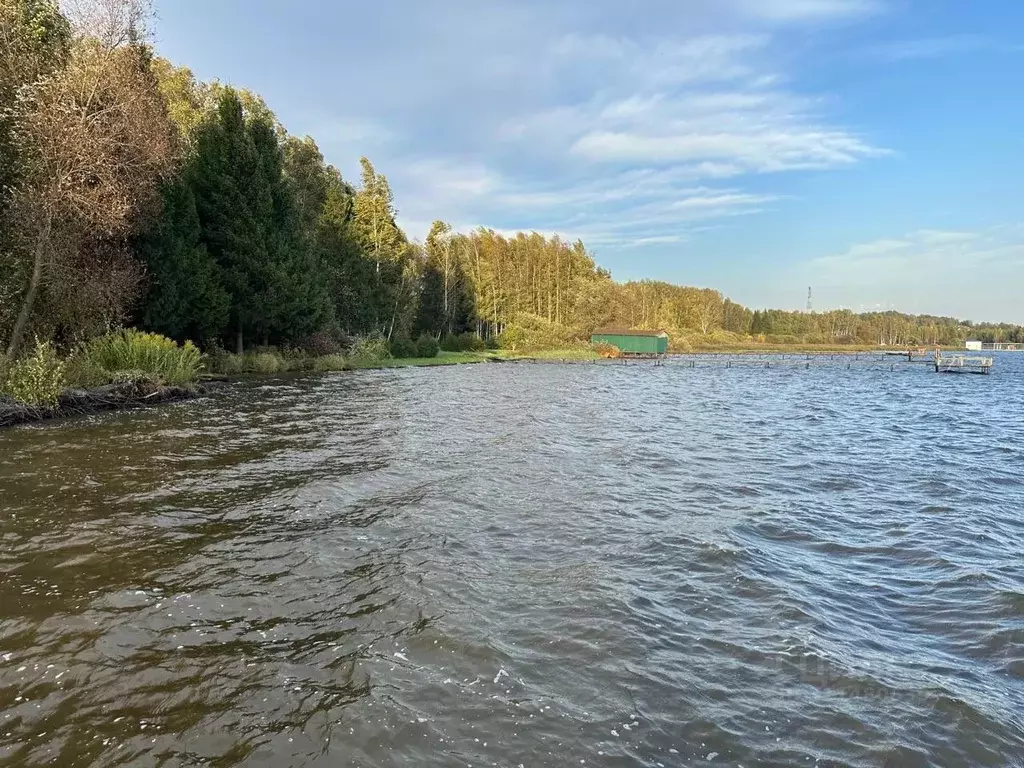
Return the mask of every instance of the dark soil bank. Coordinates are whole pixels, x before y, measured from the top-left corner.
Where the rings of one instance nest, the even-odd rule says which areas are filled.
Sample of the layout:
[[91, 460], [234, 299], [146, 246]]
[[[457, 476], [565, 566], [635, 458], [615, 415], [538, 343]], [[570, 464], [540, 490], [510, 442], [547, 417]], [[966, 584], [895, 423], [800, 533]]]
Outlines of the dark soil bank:
[[21, 424], [51, 419], [118, 409], [134, 408], [192, 398], [205, 393], [210, 385], [194, 386], [161, 386], [148, 382], [125, 382], [102, 386], [91, 390], [69, 389], [64, 391], [55, 407], [36, 407], [24, 405], [0, 396], [0, 428]]

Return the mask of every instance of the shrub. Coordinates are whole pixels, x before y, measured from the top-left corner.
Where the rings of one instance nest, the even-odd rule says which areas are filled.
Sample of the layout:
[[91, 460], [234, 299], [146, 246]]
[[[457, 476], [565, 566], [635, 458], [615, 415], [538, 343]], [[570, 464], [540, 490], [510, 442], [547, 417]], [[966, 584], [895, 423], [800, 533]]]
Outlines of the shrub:
[[550, 321], [546, 318], [541, 316], [527, 313], [520, 313], [516, 317], [512, 328], [505, 329], [521, 334], [517, 340], [519, 348], [532, 350], [551, 349], [558, 349], [575, 346], [579, 340], [579, 334], [570, 327]]
[[523, 328], [509, 323], [498, 336], [498, 343], [502, 349], [514, 351], [518, 351], [526, 346], [526, 334]]
[[688, 353], [694, 351], [694, 346], [690, 337], [684, 333], [680, 333], [671, 335], [669, 348], [672, 353]]
[[433, 358], [437, 356], [440, 350], [438, 342], [431, 335], [423, 334], [416, 340], [416, 356], [422, 358]]
[[221, 352], [209, 358], [208, 367], [211, 372], [226, 375], [236, 375], [244, 372], [245, 356], [225, 352]]
[[300, 348], [286, 347], [276, 353], [281, 361], [281, 371], [309, 371], [314, 370], [314, 356]]
[[417, 344], [405, 336], [393, 338], [390, 345], [390, 351], [393, 358], [402, 359], [412, 358], [417, 356]]
[[467, 331], [466, 333], [449, 335], [442, 338], [440, 345], [440, 349], [451, 352], [483, 351], [486, 347], [485, 343], [473, 333]]
[[52, 345], [48, 342], [37, 342], [33, 354], [12, 364], [4, 374], [4, 378], [0, 383], [0, 389], [8, 394], [15, 400], [26, 405], [41, 407], [53, 407], [57, 405], [61, 392], [65, 385], [65, 363], [58, 358]]
[[609, 343], [601, 342], [593, 345], [593, 351], [602, 358], [607, 359], [616, 359], [621, 357], [621, 350], [616, 346]]
[[341, 354], [342, 346], [337, 339], [330, 333], [326, 331], [318, 331], [307, 338], [301, 345], [301, 350], [312, 357], [318, 357]]
[[121, 371], [140, 371], [168, 385], [179, 385], [194, 381], [202, 363], [202, 357], [198, 349], [190, 341], [180, 346], [172, 340], [158, 334], [141, 332], [134, 329], [126, 329], [97, 338], [89, 343], [85, 352], [91, 364], [112, 376]]
[[208, 367], [211, 372], [229, 376], [243, 374], [257, 374], [270, 375], [295, 370], [315, 370], [315, 360], [298, 350], [287, 350], [280, 352], [270, 347], [262, 347], [246, 352], [241, 355], [219, 351], [208, 357]]
[[364, 338], [356, 341], [350, 351], [349, 355], [353, 362], [360, 364], [371, 364], [391, 357], [389, 346], [386, 340], [378, 338]]
[[338, 371], [345, 370], [347, 366], [347, 362], [343, 355], [338, 354], [333, 355], [327, 355], [316, 358], [313, 363], [315, 370], [321, 372]]
[[286, 367], [285, 361], [277, 354], [270, 352], [251, 352], [244, 355], [243, 369], [249, 372], [260, 374], [272, 374], [282, 372]]

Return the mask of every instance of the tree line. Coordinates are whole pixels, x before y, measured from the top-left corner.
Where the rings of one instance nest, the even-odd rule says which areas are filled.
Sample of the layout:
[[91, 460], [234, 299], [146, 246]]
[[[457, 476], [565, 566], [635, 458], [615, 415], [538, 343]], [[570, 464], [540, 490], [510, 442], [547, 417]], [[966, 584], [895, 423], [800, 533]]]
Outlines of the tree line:
[[259, 95], [216, 82], [199, 82], [190, 71], [156, 56], [150, 43], [148, 0], [76, 0], [62, 10], [54, 0], [0, 0], [0, 340], [7, 357], [17, 356], [31, 337], [69, 346], [124, 325], [134, 325], [180, 340], [241, 351], [254, 346], [305, 346], [326, 350], [353, 336], [385, 339], [471, 335], [498, 343], [564, 344], [584, 339], [599, 325], [664, 328], [676, 338], [902, 345], [961, 343], [968, 335], [992, 341], [1024, 341], [1017, 326], [974, 326], [954, 319], [885, 313], [752, 311], [714, 291], [650, 280], [616, 283], [583, 244], [529, 232], [508, 236], [483, 228], [463, 234], [436, 220], [422, 244], [409, 239], [398, 224], [394, 197], [386, 177], [365, 157], [355, 185], [326, 161], [313, 138], [291, 136]]

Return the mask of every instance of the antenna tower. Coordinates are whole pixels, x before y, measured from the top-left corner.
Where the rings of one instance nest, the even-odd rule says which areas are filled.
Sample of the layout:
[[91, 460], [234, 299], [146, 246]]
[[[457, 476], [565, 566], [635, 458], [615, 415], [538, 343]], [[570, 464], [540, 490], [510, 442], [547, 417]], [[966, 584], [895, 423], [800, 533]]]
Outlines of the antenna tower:
[[812, 310], [813, 305], [812, 302], [812, 288], [808, 286], [807, 299], [806, 310], [809, 314]]

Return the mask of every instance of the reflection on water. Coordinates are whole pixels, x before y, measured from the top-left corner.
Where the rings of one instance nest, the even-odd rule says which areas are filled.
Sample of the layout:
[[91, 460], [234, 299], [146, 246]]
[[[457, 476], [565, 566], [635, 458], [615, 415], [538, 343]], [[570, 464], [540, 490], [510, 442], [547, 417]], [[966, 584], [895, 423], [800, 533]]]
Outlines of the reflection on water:
[[1024, 418], [1024, 356], [1004, 355], [992, 377], [938, 377], [922, 367], [847, 370], [845, 364], [792, 368], [521, 365], [355, 373], [249, 382], [208, 400], [0, 433], [0, 760], [17, 765], [243, 765], [262, 766], [637, 765], [1006, 766], [1024, 761]]

